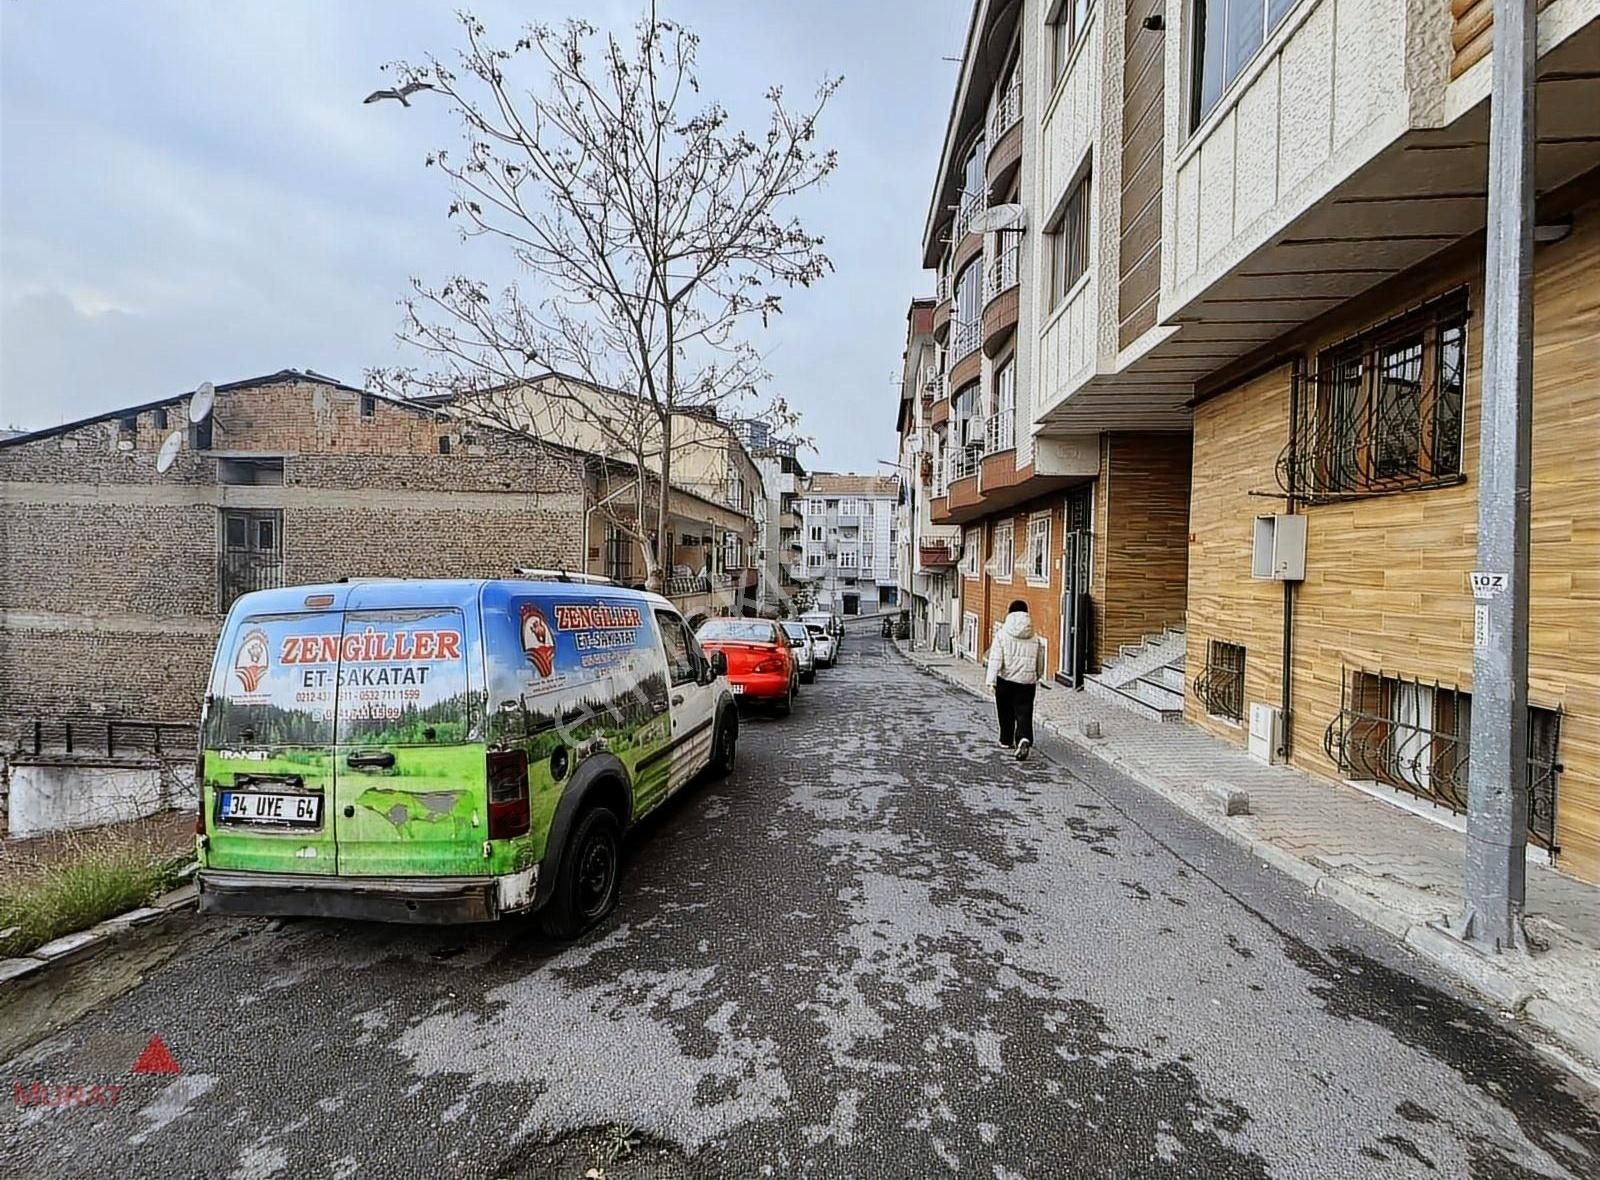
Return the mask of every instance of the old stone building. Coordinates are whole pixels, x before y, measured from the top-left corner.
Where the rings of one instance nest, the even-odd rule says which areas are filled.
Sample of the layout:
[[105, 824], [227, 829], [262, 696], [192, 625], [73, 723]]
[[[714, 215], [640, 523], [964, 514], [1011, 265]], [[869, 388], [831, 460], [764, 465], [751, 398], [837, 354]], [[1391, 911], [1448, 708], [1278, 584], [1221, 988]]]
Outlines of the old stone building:
[[[232, 600], [250, 588], [351, 577], [501, 575], [521, 566], [585, 568], [586, 457], [524, 436], [464, 424], [427, 409], [385, 399], [314, 374], [289, 371], [218, 387], [212, 413], [193, 424], [187, 394], [0, 441], [0, 738], [7, 748], [41, 724], [54, 742], [64, 721], [78, 719], [80, 743], [104, 742], [104, 721], [172, 721], [192, 725], [200, 705], [214, 637]], [[160, 448], [176, 433], [181, 441], [169, 467], [159, 469]]]

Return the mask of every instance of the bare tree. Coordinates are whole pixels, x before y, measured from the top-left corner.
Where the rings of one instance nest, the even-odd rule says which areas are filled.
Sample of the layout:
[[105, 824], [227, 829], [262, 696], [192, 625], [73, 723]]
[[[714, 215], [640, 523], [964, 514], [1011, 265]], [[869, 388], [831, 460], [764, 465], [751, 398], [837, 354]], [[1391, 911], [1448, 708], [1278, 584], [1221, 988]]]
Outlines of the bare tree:
[[[631, 502], [616, 494], [607, 514], [639, 542], [652, 585], [660, 586], [674, 458], [681, 452], [674, 430], [685, 414], [758, 417], [789, 427], [795, 419], [782, 399], [756, 407], [757, 388], [766, 378], [759, 353], [739, 332], [747, 321], [766, 323], [781, 310], [781, 288], [813, 284], [832, 269], [821, 239], [781, 212], [789, 199], [823, 181], [836, 166], [836, 153], [815, 147], [817, 120], [840, 80], [825, 80], [810, 105], [787, 107], [780, 87], [767, 90], [768, 123], [759, 135], [735, 129], [722, 105], [702, 100], [695, 68], [698, 36], [658, 14], [653, 1], [628, 40], [604, 33], [586, 21], [530, 26], [510, 49], [495, 47], [479, 19], [461, 16], [466, 45], [454, 67], [434, 58], [391, 66], [398, 89], [423, 84], [452, 104], [465, 130], [466, 150], [459, 160], [442, 149], [426, 157], [453, 185], [450, 216], [462, 222], [464, 238], [489, 237], [535, 278], [530, 294], [515, 282], [495, 295], [482, 280], [459, 274], [434, 287], [414, 279], [400, 337], [428, 355], [427, 365], [372, 372], [368, 381], [387, 392], [448, 400], [461, 412], [499, 425], [560, 438], [574, 433], [602, 440], [602, 450], [634, 463], [639, 476]], [[546, 75], [541, 93], [519, 90], [510, 76], [521, 67]]]

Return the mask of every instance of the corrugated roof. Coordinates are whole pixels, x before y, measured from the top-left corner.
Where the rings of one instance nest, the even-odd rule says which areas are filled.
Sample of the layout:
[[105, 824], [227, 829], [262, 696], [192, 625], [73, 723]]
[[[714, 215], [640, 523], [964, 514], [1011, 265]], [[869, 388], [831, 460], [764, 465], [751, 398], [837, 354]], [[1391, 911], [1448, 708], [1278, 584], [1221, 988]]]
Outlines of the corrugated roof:
[[866, 475], [846, 473], [830, 473], [820, 472], [813, 474], [807, 488], [809, 492], [826, 495], [846, 495], [876, 497], [894, 497], [898, 495], [899, 483], [897, 476]]

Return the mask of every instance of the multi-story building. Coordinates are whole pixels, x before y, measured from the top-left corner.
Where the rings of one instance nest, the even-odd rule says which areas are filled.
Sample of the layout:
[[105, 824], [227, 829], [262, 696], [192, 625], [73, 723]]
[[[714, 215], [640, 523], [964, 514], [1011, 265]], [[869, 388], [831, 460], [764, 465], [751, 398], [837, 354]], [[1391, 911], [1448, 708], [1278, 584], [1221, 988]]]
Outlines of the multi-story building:
[[899, 477], [818, 472], [810, 476], [798, 501], [802, 537], [803, 577], [812, 584], [815, 606], [844, 615], [871, 614], [896, 607], [899, 601], [897, 548], [899, 540], [898, 510], [901, 486]]
[[901, 603], [910, 612], [910, 642], [915, 646], [950, 652], [952, 640], [952, 581], [960, 556], [961, 529], [955, 526], [933, 524], [930, 509], [937, 487], [942, 496], [943, 481], [938, 477], [933, 458], [934, 431], [930, 419], [943, 382], [942, 357], [933, 335], [934, 299], [913, 299], [907, 313], [907, 336], [903, 357], [897, 425], [900, 441], [898, 468], [905, 481], [906, 495], [900, 510], [900, 540], [897, 557]]
[[763, 612], [778, 612], [791, 597], [798, 582], [796, 571], [802, 560], [801, 521], [797, 503], [807, 473], [799, 458], [796, 440], [777, 437], [766, 422], [746, 418], [733, 424], [737, 435], [754, 462], [760, 475], [761, 498], [756, 501], [757, 543], [755, 557], [758, 579], [758, 596]]
[[[1467, 787], [1484, 280], [1483, 265], [1492, 11], [1487, 1], [1417, 7], [1398, 0], [1287, 0], [1244, 10], [1211, 1], [1105, 10], [1091, 0], [976, 3], [924, 239], [924, 262], [939, 275], [934, 334], [945, 350], [944, 381], [932, 408], [937, 485], [932, 520], [962, 526], [961, 649], [980, 655], [1003, 599], [1027, 597], [1052, 637], [1051, 667], [1071, 680], [1078, 649], [1091, 686], [1130, 707], [1200, 725], [1262, 753], [1397, 800], [1458, 827]], [[1577, 875], [1600, 880], [1600, 629], [1587, 625], [1600, 591], [1600, 310], [1586, 278], [1600, 259], [1600, 2], [1551, 0], [1538, 15], [1530, 719], [1529, 843]]]

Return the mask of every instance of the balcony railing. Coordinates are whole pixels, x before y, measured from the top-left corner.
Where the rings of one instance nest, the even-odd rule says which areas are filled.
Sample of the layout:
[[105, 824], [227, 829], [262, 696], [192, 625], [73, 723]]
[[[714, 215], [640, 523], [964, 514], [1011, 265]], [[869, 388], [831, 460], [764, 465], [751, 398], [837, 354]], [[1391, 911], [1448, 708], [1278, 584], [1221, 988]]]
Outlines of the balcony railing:
[[281, 552], [225, 551], [218, 559], [218, 576], [220, 599], [220, 611], [225, 613], [236, 599], [246, 593], [284, 586], [284, 562]]
[[1012, 83], [996, 103], [991, 115], [988, 140], [991, 147], [997, 143], [1001, 135], [1008, 130], [1022, 118], [1022, 88], [1020, 75]]
[[974, 441], [961, 446], [952, 448], [948, 453], [948, 480], [952, 483], [958, 480], [976, 475], [981, 465], [984, 451], [981, 443]]
[[931, 480], [931, 495], [935, 498], [947, 496], [949, 464], [947, 458], [932, 465]]
[[936, 303], [942, 303], [952, 298], [952, 276], [946, 272], [938, 275], [936, 287]]
[[984, 269], [984, 302], [989, 302], [1002, 293], [1018, 285], [1019, 277], [1020, 235], [1012, 232], [1000, 235], [1005, 244], [986, 261]]
[[981, 336], [981, 324], [978, 319], [969, 321], [952, 320], [950, 355], [953, 362], [963, 359], [978, 348]]
[[1015, 412], [1003, 409], [991, 415], [985, 423], [984, 438], [984, 454], [991, 454], [1014, 449]]
[[957, 560], [955, 544], [950, 538], [925, 538], [919, 541], [918, 552], [919, 564], [925, 568], [939, 568], [953, 566]]
[[980, 191], [968, 190], [961, 193], [956, 211], [952, 236], [952, 242], [958, 242], [965, 236], [972, 220], [985, 206], [984, 194]]

